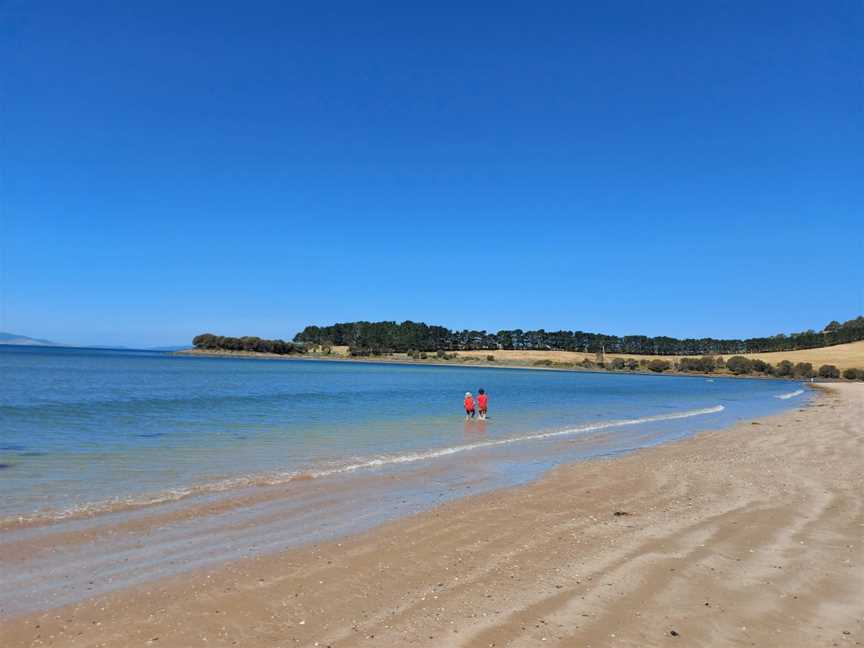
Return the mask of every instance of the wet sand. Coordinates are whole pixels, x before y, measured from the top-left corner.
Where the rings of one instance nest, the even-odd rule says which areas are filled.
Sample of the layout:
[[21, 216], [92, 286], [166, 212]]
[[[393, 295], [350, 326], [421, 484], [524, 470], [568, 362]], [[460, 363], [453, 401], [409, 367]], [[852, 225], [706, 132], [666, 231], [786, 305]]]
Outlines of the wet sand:
[[[341, 540], [241, 560], [159, 580], [61, 608], [0, 620], [0, 643], [4, 646], [393, 646], [668, 646], [864, 646], [864, 384], [835, 384], [802, 409], [609, 460], [596, 460], [558, 468], [536, 483], [459, 500]], [[63, 554], [65, 542], [51, 549]]]

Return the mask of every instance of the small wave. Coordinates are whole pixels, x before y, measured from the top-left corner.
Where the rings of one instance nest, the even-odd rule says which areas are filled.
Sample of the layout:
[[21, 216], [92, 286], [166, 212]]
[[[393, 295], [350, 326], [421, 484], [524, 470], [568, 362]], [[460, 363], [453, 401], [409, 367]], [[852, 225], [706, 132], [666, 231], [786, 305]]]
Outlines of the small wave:
[[682, 419], [719, 413], [726, 409], [722, 404], [713, 407], [631, 419], [613, 420], [547, 432], [543, 432], [436, 449], [427, 451], [381, 456], [331, 468], [315, 471], [310, 470], [239, 477], [167, 491], [145, 497], [120, 498], [83, 505], [56, 512], [39, 512], [25, 516], [18, 516], [0, 519], [0, 528], [44, 522], [52, 522], [66, 519], [88, 517], [99, 514], [140, 508], [182, 500], [190, 496], [213, 494], [240, 488], [258, 486], [274, 486], [386, 466], [429, 460], [480, 449], [586, 433], [612, 428], [630, 426], [662, 421]]
[[408, 463], [442, 457], [473, 450], [577, 434], [611, 428], [643, 424], [660, 421], [680, 419], [717, 413], [726, 409], [721, 404], [713, 407], [669, 414], [659, 415], [635, 419], [615, 420], [560, 430], [479, 442], [470, 444], [449, 447], [422, 452], [386, 456], [345, 466], [312, 473], [316, 478], [368, 468], [374, 468], [390, 464]]
[[786, 400], [800, 395], [804, 393], [804, 389], [799, 389], [792, 392], [776, 395], [775, 398]]

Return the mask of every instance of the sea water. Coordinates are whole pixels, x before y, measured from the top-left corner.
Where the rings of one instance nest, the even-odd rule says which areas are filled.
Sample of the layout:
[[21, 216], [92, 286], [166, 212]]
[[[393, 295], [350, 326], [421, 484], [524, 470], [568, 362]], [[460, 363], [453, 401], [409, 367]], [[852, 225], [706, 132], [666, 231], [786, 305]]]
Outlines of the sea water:
[[[195, 357], [153, 352], [6, 346], [0, 350], [0, 521], [51, 519], [208, 495], [235, 489], [287, 483], [299, 477], [326, 479], [353, 473], [411, 470], [458, 457], [469, 459], [483, 489], [527, 481], [559, 463], [628, 451], [799, 406], [809, 395], [796, 383], [767, 380], [570, 372], [477, 367]], [[466, 422], [462, 405], [465, 391], [475, 392], [483, 387], [490, 397], [490, 420]]]

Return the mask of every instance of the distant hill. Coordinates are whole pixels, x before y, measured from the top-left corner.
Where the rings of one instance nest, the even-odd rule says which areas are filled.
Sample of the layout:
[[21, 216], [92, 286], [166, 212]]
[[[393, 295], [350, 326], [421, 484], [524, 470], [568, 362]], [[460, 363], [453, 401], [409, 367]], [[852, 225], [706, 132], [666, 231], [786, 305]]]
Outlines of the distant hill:
[[36, 346], [61, 346], [58, 344], [48, 340], [32, 338], [23, 335], [5, 332], [0, 332], [0, 344], [7, 345]]
[[192, 348], [190, 344], [172, 345], [131, 347], [119, 345], [70, 345], [47, 340], [34, 338], [14, 333], [0, 332], [0, 345], [39, 346], [65, 347], [116, 350], [170, 351], [177, 351]]
[[165, 352], [169, 352], [185, 350], [193, 348], [190, 344], [180, 345], [152, 346], [136, 346], [114, 345], [69, 345], [57, 344], [56, 346], [70, 348], [115, 351], [142, 351]]

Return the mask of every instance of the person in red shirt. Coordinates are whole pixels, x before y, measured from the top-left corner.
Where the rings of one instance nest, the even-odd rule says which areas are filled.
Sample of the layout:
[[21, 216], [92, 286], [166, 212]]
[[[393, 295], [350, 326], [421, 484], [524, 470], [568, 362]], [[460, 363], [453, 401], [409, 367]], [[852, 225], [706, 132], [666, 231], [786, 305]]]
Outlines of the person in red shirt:
[[479, 418], [484, 421], [487, 417], [488, 409], [488, 398], [483, 388], [478, 391], [477, 403], [479, 412]]
[[471, 392], [466, 392], [464, 402], [466, 413], [466, 419], [474, 418], [475, 414], [475, 406], [473, 398]]

